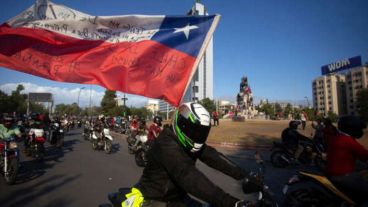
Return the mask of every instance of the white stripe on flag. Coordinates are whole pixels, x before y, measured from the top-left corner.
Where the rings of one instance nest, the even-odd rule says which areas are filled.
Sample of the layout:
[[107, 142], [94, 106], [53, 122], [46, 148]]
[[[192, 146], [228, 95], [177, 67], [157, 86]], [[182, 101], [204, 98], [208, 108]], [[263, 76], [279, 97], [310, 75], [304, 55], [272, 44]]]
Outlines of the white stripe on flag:
[[80, 39], [91, 40], [101, 40], [113, 43], [122, 42], [136, 42], [144, 40], [150, 40], [154, 34], [158, 31], [165, 16], [161, 15], [150, 16], [146, 15], [134, 15], [112, 16], [93, 16], [74, 10], [63, 5], [59, 5], [45, 0], [39, 0], [32, 6], [6, 23], [13, 27], [22, 27], [38, 29], [43, 29]]

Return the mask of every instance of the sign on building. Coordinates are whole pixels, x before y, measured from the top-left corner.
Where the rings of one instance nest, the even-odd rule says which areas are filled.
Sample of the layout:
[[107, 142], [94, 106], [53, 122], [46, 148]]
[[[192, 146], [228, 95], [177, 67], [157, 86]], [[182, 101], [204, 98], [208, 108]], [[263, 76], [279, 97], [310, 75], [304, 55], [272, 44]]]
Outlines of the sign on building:
[[341, 71], [352, 68], [357, 67], [362, 65], [361, 56], [357, 56], [350, 58], [341, 60], [327, 65], [321, 67], [322, 75], [324, 75]]
[[29, 101], [36, 102], [50, 102], [54, 101], [52, 99], [52, 94], [50, 93], [29, 93]]

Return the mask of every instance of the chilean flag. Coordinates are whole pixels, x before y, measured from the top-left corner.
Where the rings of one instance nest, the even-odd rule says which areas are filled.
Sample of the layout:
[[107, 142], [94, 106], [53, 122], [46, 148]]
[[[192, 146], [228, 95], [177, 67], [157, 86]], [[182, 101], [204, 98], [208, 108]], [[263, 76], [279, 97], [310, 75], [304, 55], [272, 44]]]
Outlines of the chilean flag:
[[56, 81], [100, 85], [108, 89], [165, 100], [175, 106], [179, 105], [184, 93], [211, 38], [219, 20], [219, 15], [205, 16], [156, 16], [140, 15], [108, 16], [92, 16], [46, 0], [39, 0], [28, 9], [0, 26], [0, 66]]

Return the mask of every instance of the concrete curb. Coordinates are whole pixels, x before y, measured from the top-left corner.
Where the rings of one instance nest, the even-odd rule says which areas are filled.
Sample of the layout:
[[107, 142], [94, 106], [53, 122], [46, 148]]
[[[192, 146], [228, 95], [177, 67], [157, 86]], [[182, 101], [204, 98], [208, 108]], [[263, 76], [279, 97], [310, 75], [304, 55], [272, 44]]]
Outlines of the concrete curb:
[[[271, 148], [273, 146], [269, 145], [260, 145], [254, 146], [256, 145], [250, 145], [238, 143], [232, 142], [212, 142], [210, 141], [206, 143], [206, 144], [213, 147], [223, 148], [231, 150], [267, 150]], [[113, 132], [112, 133], [122, 138], [124, 138], [124, 135], [119, 133]]]
[[207, 143], [209, 146], [223, 148], [237, 150], [255, 150], [253, 149], [265, 150], [269, 149], [273, 146], [271, 145], [250, 145], [238, 143], [230, 142], [207, 142]]

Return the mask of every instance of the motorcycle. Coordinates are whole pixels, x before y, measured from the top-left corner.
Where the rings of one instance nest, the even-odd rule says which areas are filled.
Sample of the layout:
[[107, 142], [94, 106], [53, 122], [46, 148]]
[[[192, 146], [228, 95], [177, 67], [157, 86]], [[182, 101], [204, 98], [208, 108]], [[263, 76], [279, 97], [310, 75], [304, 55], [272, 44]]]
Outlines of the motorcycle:
[[18, 172], [19, 166], [19, 150], [14, 138], [11, 138], [3, 140], [3, 142], [0, 142], [0, 164], [5, 180], [6, 184], [13, 184], [15, 183]]
[[50, 139], [50, 143], [54, 146], [59, 147], [57, 148], [62, 148], [64, 141], [64, 131], [61, 127], [59, 123], [55, 122], [56, 123], [52, 123], [51, 128]]
[[28, 135], [26, 153], [31, 156], [37, 159], [38, 160], [43, 160], [45, 151], [44, 144], [46, 140], [44, 136], [44, 131], [43, 129], [39, 129], [31, 128]]
[[77, 127], [80, 128], [82, 127], [82, 122], [83, 121], [79, 120], [77, 122]]
[[85, 140], [87, 140], [92, 141], [93, 131], [93, 127], [90, 125], [85, 124], [84, 127], [83, 136]]
[[[257, 192], [249, 192], [246, 187], [246, 182], [242, 182], [242, 189], [244, 194], [250, 194], [255, 195], [252, 200], [247, 203], [247, 206], [252, 207], [278, 207], [278, 203], [273, 199], [268, 187], [264, 182], [265, 165], [264, 167], [263, 162], [258, 153], [255, 154], [257, 164], [259, 165], [259, 173], [257, 178], [262, 186]], [[104, 204], [98, 206], [100, 207], [121, 207], [123, 202], [127, 199], [125, 195], [131, 192], [131, 188], [118, 188], [118, 192], [110, 193], [108, 195], [108, 199], [111, 204]], [[154, 201], [157, 202], [158, 206], [166, 206], [166, 203], [161, 201]], [[211, 207], [211, 204], [203, 203], [202, 207]], [[229, 162], [233, 162], [225, 157]], [[185, 199], [193, 199], [188, 197]], [[131, 207], [133, 205], [130, 203]]]
[[148, 139], [146, 132], [143, 130], [139, 131], [138, 132], [133, 138], [134, 134], [131, 134], [131, 136], [128, 136], [127, 140], [128, 144], [128, 152], [131, 154], [135, 154], [138, 150], [142, 148], [142, 145], [146, 143]]
[[[302, 171], [300, 171], [298, 175], [295, 175], [289, 179], [288, 183], [284, 186], [283, 191], [285, 197], [283, 202], [284, 206], [292, 207], [301, 206], [331, 207], [338, 206], [344, 207], [353, 206], [366, 206], [368, 203], [367, 195], [363, 195], [360, 193], [350, 189], [345, 189], [338, 184], [334, 182], [327, 177], [323, 175]], [[368, 170], [367, 170], [361, 174], [363, 175], [368, 176]]]
[[322, 144], [318, 143], [314, 140], [308, 141], [301, 141], [301, 145], [305, 148], [297, 161], [295, 157], [293, 151], [286, 147], [283, 143], [279, 142], [273, 142], [273, 146], [271, 149], [272, 152], [270, 156], [270, 161], [275, 167], [284, 168], [288, 166], [295, 166], [299, 164], [299, 163], [304, 164], [309, 164], [312, 162], [314, 162], [319, 170], [324, 171], [326, 163], [326, 154]]
[[94, 150], [101, 149], [103, 148], [106, 153], [111, 153], [112, 149], [112, 143], [113, 139], [111, 135], [110, 136], [110, 131], [108, 128], [104, 128], [101, 134], [101, 138], [97, 137], [96, 133], [97, 132], [93, 131], [92, 136], [92, 147]]
[[141, 144], [138, 145], [135, 154], [135, 160], [136, 164], [140, 167], [145, 167], [147, 163], [147, 154], [150, 148], [150, 144], [146, 141], [142, 142], [142, 140], [147, 139], [143, 137], [144, 138], [141, 138]]

